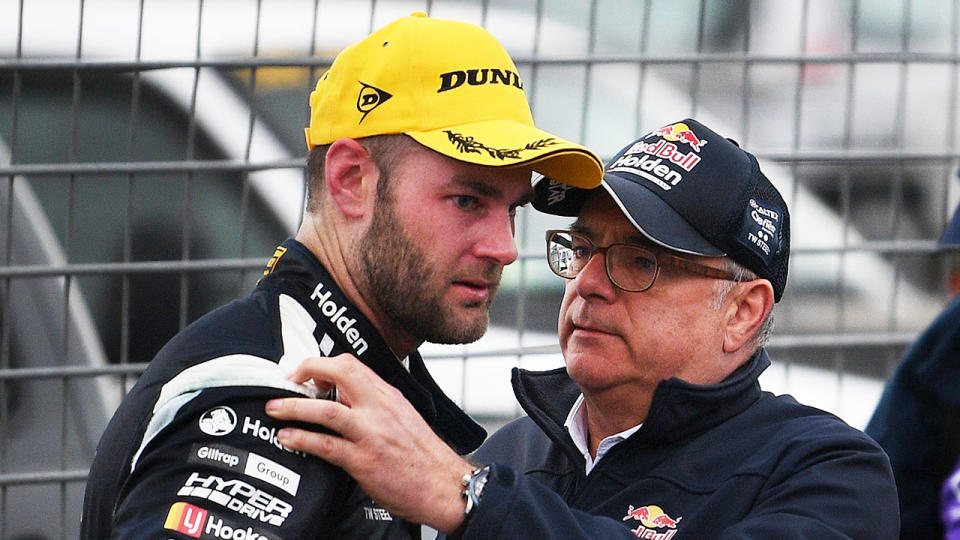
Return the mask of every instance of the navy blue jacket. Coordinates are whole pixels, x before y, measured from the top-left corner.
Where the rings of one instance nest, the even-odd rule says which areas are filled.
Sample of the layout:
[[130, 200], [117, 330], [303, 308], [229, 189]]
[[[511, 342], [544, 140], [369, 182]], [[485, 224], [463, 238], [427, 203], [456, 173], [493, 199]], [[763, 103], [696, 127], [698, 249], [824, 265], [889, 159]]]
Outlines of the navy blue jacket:
[[956, 438], [960, 431], [960, 341], [960, 296], [952, 301], [911, 346], [887, 384], [875, 411], [865, 430], [888, 454], [897, 481], [903, 526], [902, 539], [943, 538], [943, 531], [939, 517], [940, 491], [944, 480], [957, 461], [960, 447]]
[[513, 421], [490, 437], [475, 454], [473, 462], [494, 464], [477, 512], [469, 524], [463, 538], [648, 538], [655, 539], [834, 538], [877, 539], [897, 538], [899, 525], [895, 485], [887, 458], [874, 441], [827, 412], [799, 404], [791, 397], [761, 392], [757, 378], [770, 362], [763, 350], [719, 385], [697, 386], [675, 379], [661, 382], [655, 392], [646, 421], [636, 433], [609, 451], [587, 477], [582, 458], [562, 424], [580, 391], [562, 369], [536, 373], [515, 369], [512, 383], [518, 399], [529, 416]]
[[277, 251], [266, 274], [250, 297], [233, 302], [198, 319], [173, 338], [158, 354], [122, 403], [102, 437], [88, 478], [81, 528], [83, 538], [232, 538], [236, 539], [377, 538], [420, 538], [420, 526], [402, 522], [372, 501], [344, 471], [320, 459], [285, 448], [277, 442], [276, 430], [288, 424], [265, 415], [264, 403], [273, 397], [316, 396], [316, 389], [287, 381], [284, 376], [306, 357], [351, 352], [404, 394], [439, 435], [462, 454], [476, 449], [487, 433], [441, 393], [416, 353], [409, 356], [410, 372], [403, 368], [371, 323], [349, 302], [316, 258], [300, 243], [289, 239]]

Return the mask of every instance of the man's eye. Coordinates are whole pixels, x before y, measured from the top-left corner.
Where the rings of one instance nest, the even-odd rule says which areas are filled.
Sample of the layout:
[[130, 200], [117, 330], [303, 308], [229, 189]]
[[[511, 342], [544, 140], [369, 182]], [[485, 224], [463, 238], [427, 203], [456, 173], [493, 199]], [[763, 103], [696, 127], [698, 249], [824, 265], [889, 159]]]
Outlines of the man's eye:
[[571, 251], [574, 257], [581, 259], [589, 258], [592, 253], [592, 251], [590, 247], [586, 245], [575, 245], [571, 247]]
[[635, 269], [643, 271], [652, 271], [656, 269], [657, 265], [656, 260], [648, 256], [643, 255], [639, 255], [633, 257], [632, 265]]
[[479, 201], [476, 197], [463, 195], [453, 196], [454, 203], [458, 208], [467, 210], [470, 209], [474, 209], [478, 207]]

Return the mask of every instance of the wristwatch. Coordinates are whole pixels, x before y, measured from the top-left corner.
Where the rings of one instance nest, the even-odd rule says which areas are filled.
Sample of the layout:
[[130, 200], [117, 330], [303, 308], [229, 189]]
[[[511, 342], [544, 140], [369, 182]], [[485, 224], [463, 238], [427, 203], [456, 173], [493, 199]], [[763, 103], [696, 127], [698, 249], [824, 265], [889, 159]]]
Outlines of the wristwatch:
[[461, 482], [463, 489], [461, 493], [466, 502], [465, 513], [466, 518], [470, 519], [480, 503], [480, 499], [490, 471], [490, 466], [479, 467], [470, 472], [463, 475]]

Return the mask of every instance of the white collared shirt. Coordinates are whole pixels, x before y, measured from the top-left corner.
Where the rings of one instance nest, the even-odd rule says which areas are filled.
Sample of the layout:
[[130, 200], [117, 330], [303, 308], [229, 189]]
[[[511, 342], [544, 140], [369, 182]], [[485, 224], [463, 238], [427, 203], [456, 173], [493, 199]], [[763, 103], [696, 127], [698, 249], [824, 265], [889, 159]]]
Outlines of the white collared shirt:
[[592, 457], [589, 450], [589, 442], [587, 418], [587, 412], [584, 406], [584, 396], [581, 394], [574, 403], [565, 421], [564, 426], [568, 431], [575, 445], [585, 459], [585, 472], [587, 476], [604, 455], [615, 446], [628, 438], [641, 427], [642, 423], [628, 429], [604, 438], [600, 443], [598, 447], [596, 458]]

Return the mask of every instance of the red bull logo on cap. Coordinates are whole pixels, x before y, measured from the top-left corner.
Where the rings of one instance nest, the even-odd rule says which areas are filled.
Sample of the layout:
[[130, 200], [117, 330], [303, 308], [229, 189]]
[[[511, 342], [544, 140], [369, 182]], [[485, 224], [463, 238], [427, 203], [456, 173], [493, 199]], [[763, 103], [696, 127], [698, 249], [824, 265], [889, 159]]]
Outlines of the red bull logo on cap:
[[[686, 124], [681, 122], [660, 128], [649, 133], [620, 154], [618, 158], [607, 166], [607, 172], [625, 172], [643, 177], [665, 190], [669, 190], [682, 180], [684, 171], [691, 172], [701, 160], [699, 153], [707, 141], [698, 137]], [[688, 146], [690, 151], [683, 151]]]
[[635, 520], [640, 522], [640, 526], [630, 531], [639, 538], [655, 540], [670, 540], [677, 532], [677, 526], [683, 517], [674, 518], [664, 512], [662, 508], [656, 505], [641, 506], [636, 508], [631, 504], [621, 521]]
[[695, 151], [699, 153], [704, 145], [706, 145], [707, 141], [699, 139], [695, 133], [691, 130], [687, 124], [681, 122], [660, 128], [651, 133], [672, 142], [680, 142], [689, 145]]

